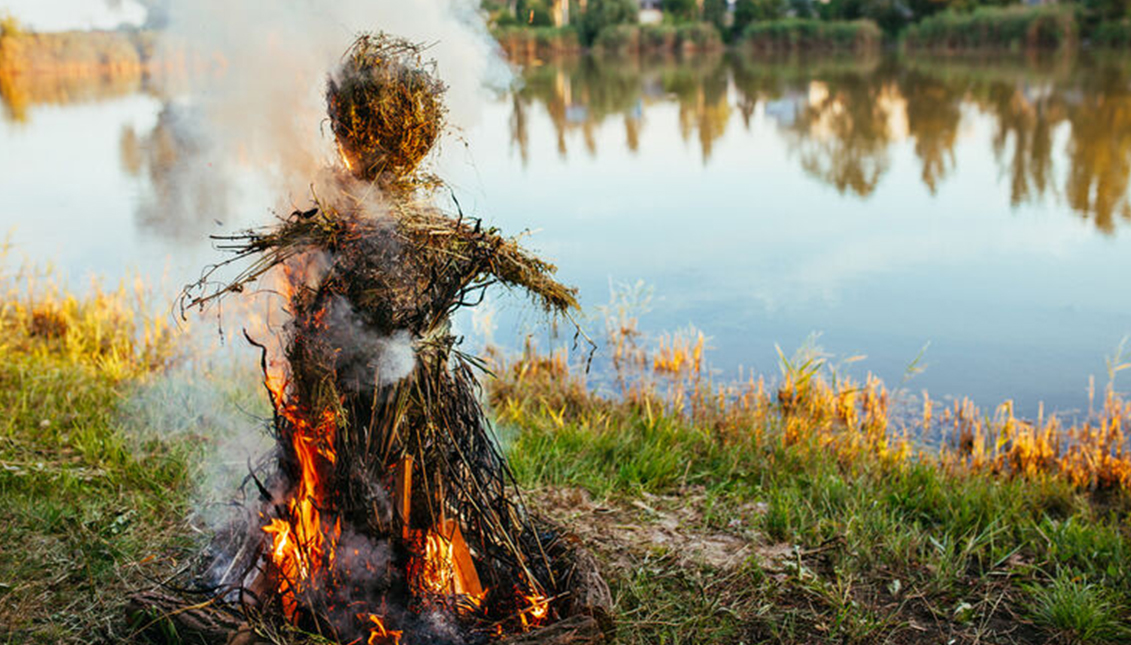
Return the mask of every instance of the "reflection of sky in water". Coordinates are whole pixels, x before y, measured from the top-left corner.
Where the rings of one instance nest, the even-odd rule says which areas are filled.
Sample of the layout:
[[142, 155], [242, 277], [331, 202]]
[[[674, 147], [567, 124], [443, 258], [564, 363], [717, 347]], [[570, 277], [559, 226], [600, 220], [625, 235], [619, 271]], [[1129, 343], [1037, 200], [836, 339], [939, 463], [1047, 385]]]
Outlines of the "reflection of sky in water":
[[[50, 263], [72, 284], [96, 276], [111, 281], [135, 273], [173, 289], [199, 273], [203, 265], [218, 258], [206, 239], [210, 234], [228, 232], [266, 217], [271, 202], [251, 171], [240, 171], [235, 179], [211, 184], [212, 193], [243, 180], [227, 212], [185, 212], [179, 199], [170, 199], [168, 190], [161, 192], [160, 172], [148, 174], [150, 159], [137, 159], [138, 152], [128, 150], [125, 141], [141, 132], [155, 138], [163, 107], [162, 101], [142, 93], [61, 107], [37, 107], [27, 123], [0, 122], [0, 171], [6, 190], [0, 225], [13, 247], [7, 264], [14, 265], [27, 261], [41, 265]], [[191, 177], [207, 176], [208, 158], [197, 159], [203, 171]]]
[[[1034, 128], [1015, 130], [995, 152], [1003, 121], [972, 101], [955, 101], [960, 113], [952, 116], [953, 158], [943, 154], [934, 194], [924, 179], [923, 146], [907, 135], [908, 119], [899, 100], [877, 123], [890, 131], [884, 141], [855, 141], [867, 170], [856, 176], [833, 156], [848, 137], [832, 108], [816, 117], [798, 111], [824, 98], [825, 87], [799, 85], [755, 102], [746, 126], [733, 82], [709, 117], [699, 119], [648, 77], [631, 86], [623, 110], [599, 118], [588, 101], [603, 88], [575, 83], [557, 122], [565, 123], [563, 156], [552, 104], [531, 100], [522, 112], [525, 153], [514, 143], [515, 105], [507, 96], [486, 107], [481, 122], [462, 133], [469, 146], [448, 142], [440, 170], [455, 186], [464, 209], [511, 233], [533, 228], [529, 244], [559, 264], [563, 280], [578, 285], [589, 308], [607, 301], [610, 282], [645, 281], [657, 294], [641, 323], [650, 334], [694, 324], [712, 337], [711, 361], [727, 375], [741, 365], [776, 373], [775, 342], [788, 352], [817, 331], [823, 348], [839, 356], [868, 355], [852, 371], [874, 370], [893, 385], [928, 341], [927, 370], [910, 384], [938, 396], [970, 394], [983, 405], [1014, 397], [1021, 413], [1033, 413], [1041, 399], [1053, 408], [1082, 408], [1089, 374], [1103, 378], [1103, 359], [1131, 329], [1131, 313], [1121, 281], [1131, 267], [1128, 237], [1117, 222], [1110, 235], [1066, 206], [1064, 177], [1072, 170], [1073, 127], [1061, 116], [1048, 127], [1052, 179], [1042, 198], [1018, 199], [1013, 147]], [[185, 213], [183, 187], [165, 185], [152, 168], [171, 139], [157, 128], [163, 105], [147, 95], [133, 95], [64, 107], [34, 107], [26, 124], [0, 122], [0, 170], [6, 194], [0, 229], [10, 230], [18, 253], [37, 261], [53, 260], [75, 281], [89, 274], [119, 276], [130, 267], [180, 286], [216, 256], [204, 237], [265, 218], [274, 200], [245, 168], [216, 190], [229, 213]], [[517, 348], [521, 332], [543, 322], [538, 311], [512, 299], [495, 297], [497, 340]], [[1052, 115], [1070, 113], [1070, 103], [1048, 107]], [[210, 186], [206, 170], [190, 186]], [[123, 153], [128, 139], [145, 150]], [[469, 315], [459, 325], [471, 332]]]

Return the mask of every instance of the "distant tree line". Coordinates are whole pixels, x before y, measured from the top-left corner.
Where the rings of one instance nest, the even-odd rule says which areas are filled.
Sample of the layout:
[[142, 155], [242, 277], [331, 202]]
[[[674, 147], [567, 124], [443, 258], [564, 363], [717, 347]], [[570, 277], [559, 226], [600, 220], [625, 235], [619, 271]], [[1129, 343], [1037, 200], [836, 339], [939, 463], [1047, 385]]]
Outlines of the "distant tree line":
[[[736, 0], [733, 10], [729, 10], [727, 0], [661, 0], [664, 25], [676, 26], [697, 23], [708, 23], [716, 29], [723, 40], [732, 42], [742, 38], [753, 24], [785, 20], [822, 21], [872, 21], [890, 38], [903, 33], [910, 26], [939, 13], [963, 15], [980, 10], [1013, 7], [1009, 20], [1016, 20], [1016, 14], [1031, 3], [1015, 0], [827, 0]], [[577, 0], [570, 0], [570, 28], [583, 46], [592, 46], [602, 32], [620, 25], [629, 25], [638, 23], [639, 3], [635, 0], [588, 0], [584, 12]], [[1087, 37], [1095, 33], [1123, 33], [1131, 40], [1131, 0], [1072, 0], [1058, 3], [1065, 15], [1071, 14], [1081, 35]], [[502, 28], [523, 26], [549, 28], [554, 26], [554, 2], [550, 0], [483, 0], [482, 4], [493, 25]], [[993, 17], [994, 11], [982, 11], [982, 15]]]

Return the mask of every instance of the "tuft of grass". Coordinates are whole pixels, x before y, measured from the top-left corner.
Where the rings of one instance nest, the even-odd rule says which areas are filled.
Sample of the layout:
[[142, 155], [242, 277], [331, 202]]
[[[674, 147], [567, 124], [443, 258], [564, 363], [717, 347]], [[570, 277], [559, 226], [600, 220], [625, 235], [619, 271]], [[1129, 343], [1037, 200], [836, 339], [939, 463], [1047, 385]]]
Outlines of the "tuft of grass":
[[1121, 642], [1123, 638], [1131, 636], [1125, 621], [1126, 607], [1112, 600], [1110, 594], [1100, 585], [1082, 580], [1067, 569], [1063, 569], [1047, 583], [1031, 585], [1028, 589], [1031, 597], [1031, 610], [1034, 620], [1048, 629], [1059, 641], [1067, 643], [1090, 643]]

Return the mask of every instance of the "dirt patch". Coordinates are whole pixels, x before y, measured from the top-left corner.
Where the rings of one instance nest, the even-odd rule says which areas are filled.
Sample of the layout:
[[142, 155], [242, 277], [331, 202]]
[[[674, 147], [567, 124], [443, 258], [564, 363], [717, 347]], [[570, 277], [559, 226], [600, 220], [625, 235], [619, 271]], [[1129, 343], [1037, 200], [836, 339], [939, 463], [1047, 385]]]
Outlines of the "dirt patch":
[[583, 540], [608, 555], [615, 566], [628, 566], [641, 555], [652, 553], [666, 553], [677, 557], [681, 562], [726, 571], [735, 570], [754, 556], [761, 565], [764, 559], [759, 550], [762, 536], [749, 527], [751, 514], [765, 511], [754, 504], [741, 508], [725, 530], [713, 529], [707, 518], [708, 497], [701, 490], [690, 489], [682, 494], [659, 496], [647, 494], [632, 500], [594, 500], [586, 490], [572, 488], [544, 488], [530, 493], [530, 500], [533, 506], [552, 519], [569, 527]]

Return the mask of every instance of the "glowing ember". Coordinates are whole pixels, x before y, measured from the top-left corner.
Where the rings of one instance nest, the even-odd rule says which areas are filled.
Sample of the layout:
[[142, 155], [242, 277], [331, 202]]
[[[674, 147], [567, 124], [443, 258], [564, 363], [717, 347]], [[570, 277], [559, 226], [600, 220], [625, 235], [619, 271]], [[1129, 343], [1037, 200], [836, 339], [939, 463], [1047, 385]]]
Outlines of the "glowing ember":
[[542, 625], [548, 615], [549, 607], [549, 599], [540, 595], [524, 595], [525, 600], [530, 603], [530, 607], [526, 609], [520, 614], [523, 626], [528, 629]]

